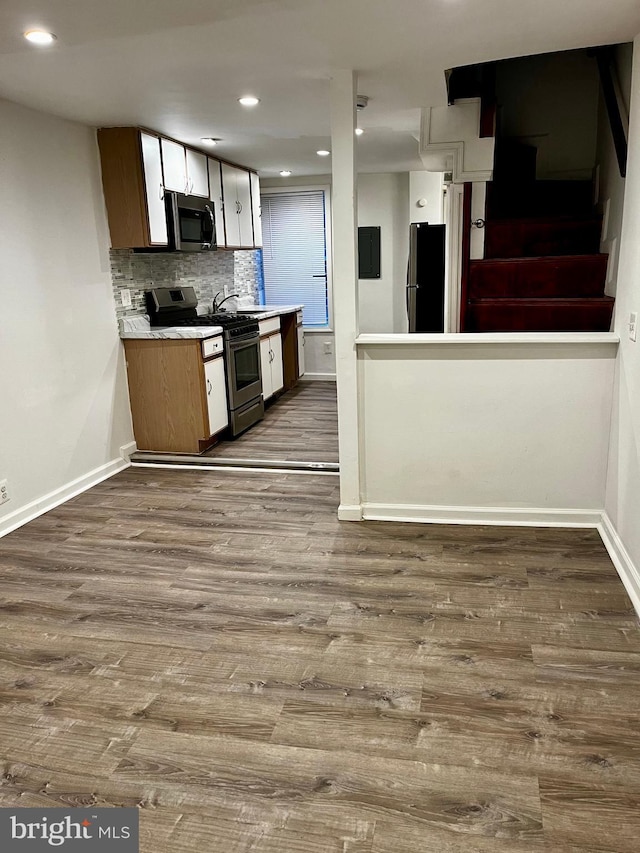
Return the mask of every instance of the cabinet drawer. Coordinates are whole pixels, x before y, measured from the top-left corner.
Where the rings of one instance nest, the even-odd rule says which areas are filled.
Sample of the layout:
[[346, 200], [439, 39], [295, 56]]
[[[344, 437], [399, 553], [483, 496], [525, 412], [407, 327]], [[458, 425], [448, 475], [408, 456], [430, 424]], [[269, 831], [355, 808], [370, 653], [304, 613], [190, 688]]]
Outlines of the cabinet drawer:
[[302, 325], [303, 321], [303, 313], [301, 310], [296, 312], [296, 324], [298, 325]]
[[223, 352], [223, 339], [222, 335], [217, 337], [208, 339], [202, 341], [202, 353], [203, 359], [206, 359]]
[[280, 316], [259, 321], [259, 328], [260, 336], [263, 337], [280, 331]]

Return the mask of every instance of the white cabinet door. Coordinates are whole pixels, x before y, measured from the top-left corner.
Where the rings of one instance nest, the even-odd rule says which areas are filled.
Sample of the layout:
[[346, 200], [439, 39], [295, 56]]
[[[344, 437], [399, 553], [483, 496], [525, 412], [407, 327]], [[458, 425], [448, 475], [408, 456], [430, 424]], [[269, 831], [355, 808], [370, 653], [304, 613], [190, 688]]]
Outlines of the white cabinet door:
[[217, 245], [222, 248], [227, 246], [225, 230], [224, 212], [222, 188], [221, 165], [220, 161], [208, 157], [209, 186], [210, 194], [209, 196], [214, 205], [214, 211], [216, 227]]
[[164, 182], [165, 189], [181, 193], [185, 193], [187, 189], [187, 181], [185, 149], [183, 145], [166, 139], [162, 139], [162, 155]]
[[167, 245], [168, 240], [166, 215], [165, 210], [160, 139], [147, 133], [142, 132], [140, 134], [148, 216], [150, 242], [154, 245]]
[[209, 198], [209, 186], [206, 155], [186, 148], [186, 165], [189, 194], [207, 198]]
[[273, 393], [280, 391], [284, 387], [282, 340], [280, 333], [272, 336], [268, 339], [271, 346], [271, 367], [272, 387]]
[[297, 330], [298, 359], [298, 377], [304, 375], [305, 371], [305, 348], [304, 350], [305, 343], [303, 327], [298, 325]]
[[253, 247], [254, 244], [250, 173], [244, 170], [236, 169], [236, 182], [240, 237], [240, 245], [244, 247]]
[[238, 170], [233, 167], [223, 163], [221, 168], [222, 172], [222, 180], [226, 236], [226, 243], [227, 247], [238, 247], [241, 245], [240, 238], [240, 229], [239, 206], [237, 197], [236, 174]]
[[204, 363], [209, 425], [209, 435], [213, 435], [224, 429], [229, 423], [227, 403], [227, 394], [224, 365], [224, 358], [220, 357]]
[[253, 235], [255, 248], [263, 247], [261, 219], [261, 211], [260, 184], [258, 175], [250, 172], [252, 209], [253, 217]]
[[271, 375], [271, 355], [270, 338], [265, 338], [260, 341], [260, 349], [261, 365], [263, 392], [263, 398], [266, 400], [273, 395], [273, 389]]

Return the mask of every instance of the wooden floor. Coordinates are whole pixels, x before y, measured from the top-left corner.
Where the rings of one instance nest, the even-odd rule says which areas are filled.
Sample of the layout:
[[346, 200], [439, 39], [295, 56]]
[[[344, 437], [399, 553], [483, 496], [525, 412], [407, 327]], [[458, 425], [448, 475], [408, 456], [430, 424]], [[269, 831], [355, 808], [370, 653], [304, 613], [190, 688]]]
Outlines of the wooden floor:
[[351, 523], [336, 521], [337, 476], [130, 469], [0, 540], [0, 806], [140, 806], [142, 853], [513, 853], [525, 851], [637, 853], [640, 835], [640, 634], [628, 600], [595, 530], [579, 530]]
[[208, 457], [306, 462], [338, 462], [338, 437], [336, 383], [321, 381], [303, 381], [267, 407], [264, 420], [233, 441], [224, 441], [204, 455]]

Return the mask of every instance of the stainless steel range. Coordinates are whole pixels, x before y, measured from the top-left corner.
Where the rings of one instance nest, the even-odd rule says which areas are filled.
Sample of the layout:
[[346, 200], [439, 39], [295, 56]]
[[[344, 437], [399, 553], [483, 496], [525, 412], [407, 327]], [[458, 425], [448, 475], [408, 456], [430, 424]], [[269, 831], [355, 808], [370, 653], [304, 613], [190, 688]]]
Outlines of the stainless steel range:
[[224, 312], [201, 315], [197, 314], [197, 298], [193, 287], [176, 288], [155, 288], [145, 293], [146, 303], [151, 326], [156, 327], [185, 326], [222, 326], [223, 330], [226, 375], [231, 435], [235, 437], [264, 417], [264, 403], [262, 393], [259, 326], [257, 320], [249, 315]]

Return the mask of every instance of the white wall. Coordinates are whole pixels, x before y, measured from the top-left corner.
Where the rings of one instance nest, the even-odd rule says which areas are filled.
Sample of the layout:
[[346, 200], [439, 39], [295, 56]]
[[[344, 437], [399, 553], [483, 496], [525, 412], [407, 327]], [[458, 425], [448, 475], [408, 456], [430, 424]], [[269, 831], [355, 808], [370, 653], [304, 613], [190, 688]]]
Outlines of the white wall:
[[499, 63], [497, 67], [496, 90], [499, 108], [501, 135], [520, 138], [522, 142], [537, 146], [537, 179], [590, 179], [595, 160], [599, 83], [596, 62], [582, 51], [573, 51], [522, 58]]
[[409, 245], [409, 173], [381, 173], [358, 175], [358, 226], [381, 226], [381, 275], [379, 279], [361, 279], [358, 284], [359, 294], [359, 323], [361, 332], [403, 332], [407, 330], [406, 301], [406, 282]]
[[634, 41], [634, 55], [630, 117], [629, 151], [618, 275], [615, 326], [621, 337], [616, 376], [606, 501], [606, 509], [635, 567], [640, 567], [640, 336], [637, 342], [630, 341], [628, 335], [629, 312], [634, 311], [640, 313], [640, 60], [640, 36]]
[[440, 224], [444, 223], [443, 214], [443, 196], [444, 176], [443, 172], [419, 171], [411, 171], [409, 175], [409, 223], [418, 223]]
[[[598, 209], [604, 216], [600, 251], [609, 254], [609, 260], [605, 293], [615, 297], [625, 188], [625, 180], [621, 176], [604, 99], [600, 93], [598, 116], [598, 127], [596, 160], [598, 167]], [[616, 71], [627, 114], [629, 110], [631, 91], [631, 72], [633, 48], [631, 44], [617, 46], [614, 52]]]
[[[305, 334], [305, 379], [322, 379], [335, 378], [336, 369], [334, 332], [307, 332]], [[329, 353], [325, 351], [326, 344], [330, 349]]]
[[12, 500], [0, 510], [0, 531], [10, 525], [28, 505], [118, 458], [120, 447], [133, 440], [126, 380], [115, 315], [109, 270], [108, 240], [95, 131], [0, 100], [0, 185], [3, 191], [0, 212], [0, 249], [2, 369], [0, 373], [0, 399], [2, 403], [0, 454], [0, 479], [8, 478]]
[[391, 507], [461, 507], [560, 510], [601, 510], [604, 504], [608, 443], [616, 344], [586, 344], [466, 343], [457, 335], [458, 342], [419, 344], [360, 345], [363, 470], [363, 502]]

